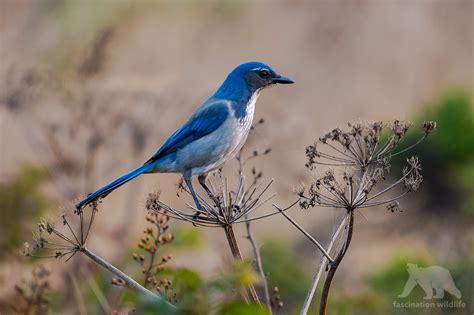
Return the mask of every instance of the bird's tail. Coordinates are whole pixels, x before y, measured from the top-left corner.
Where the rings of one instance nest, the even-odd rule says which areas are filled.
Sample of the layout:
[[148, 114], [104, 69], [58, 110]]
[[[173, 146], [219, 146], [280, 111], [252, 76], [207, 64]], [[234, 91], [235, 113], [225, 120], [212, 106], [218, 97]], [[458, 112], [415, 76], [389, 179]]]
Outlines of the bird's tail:
[[145, 164], [123, 175], [115, 180], [92, 193], [91, 193], [84, 199], [75, 205], [76, 209], [80, 209], [94, 201], [100, 198], [104, 197], [111, 192], [129, 181], [144, 173], [149, 171], [153, 168], [153, 164]]

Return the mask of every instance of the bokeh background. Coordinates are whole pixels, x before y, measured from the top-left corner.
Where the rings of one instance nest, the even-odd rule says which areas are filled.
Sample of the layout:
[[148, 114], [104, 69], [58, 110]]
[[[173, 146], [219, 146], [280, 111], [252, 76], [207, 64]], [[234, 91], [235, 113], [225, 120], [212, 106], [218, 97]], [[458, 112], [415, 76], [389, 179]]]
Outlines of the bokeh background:
[[[474, 111], [472, 95], [474, 79], [473, 2], [456, 0], [321, 1], [54, 1], [0, 0], [0, 314], [14, 313], [10, 305], [24, 303], [14, 286], [30, 278], [33, 267], [43, 265], [50, 269], [50, 314], [102, 314], [114, 311], [125, 313], [135, 306], [139, 314], [146, 313], [132, 291], [111, 285], [111, 276], [78, 255], [70, 261], [25, 258], [19, 253], [41, 217], [56, 217], [82, 196], [146, 160], [201, 102], [205, 100], [236, 65], [249, 60], [264, 61], [295, 80], [297, 84], [264, 90], [257, 105], [256, 119], [264, 118], [266, 122], [252, 133], [245, 152], [271, 148], [271, 153], [252, 162], [268, 179], [274, 178], [275, 204], [286, 205], [295, 200], [294, 187], [312, 178], [305, 166], [305, 148], [331, 127], [344, 127], [347, 121], [407, 119], [417, 124], [429, 119], [438, 120], [438, 130], [415, 150], [422, 162], [425, 179], [421, 190], [403, 202], [403, 213], [390, 213], [382, 207], [357, 213], [354, 241], [336, 276], [330, 300], [331, 314], [472, 314], [474, 310]], [[104, 201], [92, 231], [88, 246], [140, 280], [140, 268], [131, 258], [146, 225], [144, 206], [147, 194], [161, 189], [163, 201], [182, 207], [186, 201], [176, 195], [177, 175], [145, 175], [113, 193]], [[313, 271], [320, 257], [316, 249], [280, 216], [253, 223], [271, 286], [277, 286], [285, 305], [277, 314], [295, 314], [301, 306]], [[168, 266], [189, 272], [199, 284], [219, 276], [230, 257], [223, 233], [215, 229], [200, 229], [173, 220], [169, 226], [181, 245], [164, 249], [174, 257]], [[392, 305], [406, 282], [406, 263], [417, 263], [421, 266], [439, 265], [449, 269], [463, 296], [464, 308], [436, 309], [396, 309]], [[325, 242], [341, 214], [330, 209], [293, 210], [292, 216]], [[418, 286], [410, 299], [422, 302], [423, 291]], [[237, 230], [246, 253], [251, 254], [242, 230]], [[233, 175], [236, 165], [231, 163], [223, 171]], [[401, 163], [395, 163], [393, 172], [399, 171]], [[259, 211], [271, 211], [271, 204]], [[317, 298], [311, 311], [316, 314]]]

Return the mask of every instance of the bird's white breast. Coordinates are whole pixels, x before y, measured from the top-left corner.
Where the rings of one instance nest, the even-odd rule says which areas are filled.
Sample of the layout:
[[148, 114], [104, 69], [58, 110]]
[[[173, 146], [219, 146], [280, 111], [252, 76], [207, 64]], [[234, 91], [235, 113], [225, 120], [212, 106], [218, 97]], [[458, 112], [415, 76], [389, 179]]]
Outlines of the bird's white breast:
[[229, 104], [229, 115], [224, 123], [213, 132], [206, 136], [197, 140], [180, 150], [178, 158], [182, 160], [180, 164], [188, 168], [192, 169], [192, 174], [199, 174], [211, 171], [221, 166], [222, 164], [235, 157], [244, 144], [252, 125], [256, 102], [259, 94], [255, 93], [249, 100], [246, 107], [246, 115], [240, 119], [237, 118], [231, 104]]

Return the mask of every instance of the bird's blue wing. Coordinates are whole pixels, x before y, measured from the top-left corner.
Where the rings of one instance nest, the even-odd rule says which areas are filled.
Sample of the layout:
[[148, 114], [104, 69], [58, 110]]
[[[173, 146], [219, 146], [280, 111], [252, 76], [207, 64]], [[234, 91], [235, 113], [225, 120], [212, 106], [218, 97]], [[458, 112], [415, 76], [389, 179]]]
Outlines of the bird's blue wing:
[[204, 107], [202, 107], [179, 129], [172, 134], [168, 139], [160, 148], [145, 164], [151, 163], [168, 154], [175, 152], [191, 142], [203, 137], [216, 130], [220, 126], [222, 125], [227, 118], [229, 113], [228, 105], [224, 102], [216, 101]]

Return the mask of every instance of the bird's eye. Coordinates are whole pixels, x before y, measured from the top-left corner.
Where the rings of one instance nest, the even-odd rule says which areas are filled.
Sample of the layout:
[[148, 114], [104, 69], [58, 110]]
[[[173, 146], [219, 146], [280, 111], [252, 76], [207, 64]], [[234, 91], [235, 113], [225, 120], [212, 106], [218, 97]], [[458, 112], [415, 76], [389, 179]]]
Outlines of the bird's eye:
[[270, 76], [270, 72], [268, 70], [264, 69], [261, 70], [260, 69], [258, 73], [260, 77], [265, 79], [269, 77]]

